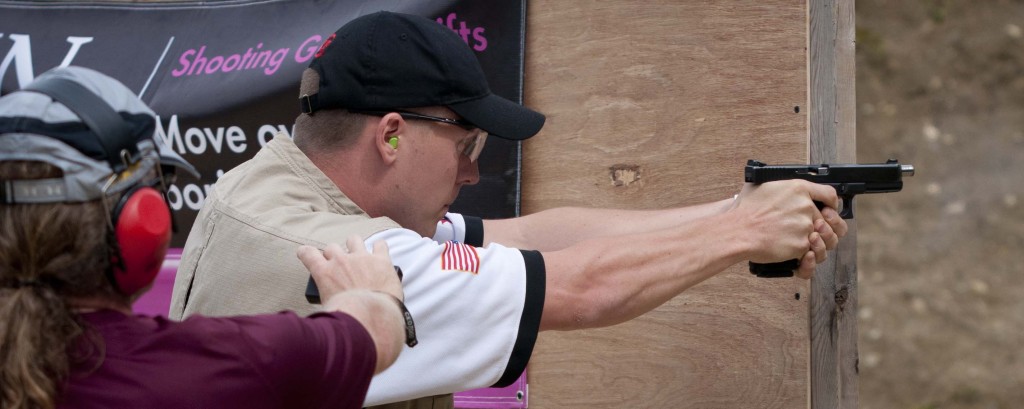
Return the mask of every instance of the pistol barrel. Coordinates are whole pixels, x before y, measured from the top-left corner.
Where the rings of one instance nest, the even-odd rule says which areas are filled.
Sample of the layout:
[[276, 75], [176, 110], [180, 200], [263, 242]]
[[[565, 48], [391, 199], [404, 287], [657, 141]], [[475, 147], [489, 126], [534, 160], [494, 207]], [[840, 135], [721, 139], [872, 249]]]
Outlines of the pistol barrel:
[[915, 172], [915, 169], [913, 165], [901, 165], [901, 172], [903, 176], [907, 176], [908, 177], [914, 176]]

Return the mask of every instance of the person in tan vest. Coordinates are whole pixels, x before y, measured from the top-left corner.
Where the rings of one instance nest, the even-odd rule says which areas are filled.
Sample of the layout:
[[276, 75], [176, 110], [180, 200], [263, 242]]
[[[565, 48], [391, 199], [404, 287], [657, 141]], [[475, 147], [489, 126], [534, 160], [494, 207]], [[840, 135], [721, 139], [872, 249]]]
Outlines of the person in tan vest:
[[[802, 181], [786, 181], [744, 186], [736, 197], [690, 207], [647, 211], [600, 209], [552, 209], [513, 219], [487, 220], [448, 211], [462, 187], [479, 182], [478, 157], [488, 137], [522, 141], [540, 132], [545, 116], [493, 94], [474, 54], [459, 36], [427, 18], [381, 11], [355, 19], [327, 39], [303, 75], [293, 139], [280, 133], [250, 160], [228, 172], [212, 187], [186, 242], [174, 287], [170, 316], [179, 319], [195, 314], [227, 315], [288, 309], [307, 315], [321, 308], [307, 301], [308, 272], [288, 254], [296, 244], [318, 246], [355, 233], [365, 238], [366, 247], [385, 241], [395, 264], [404, 271], [403, 290], [415, 323], [418, 346], [405, 349], [393, 366], [373, 378], [365, 404], [397, 408], [451, 408], [453, 392], [483, 387], [508, 385], [519, 377], [529, 361], [539, 330], [570, 330], [608, 326], [633, 319], [730, 266], [743, 261], [770, 262], [801, 259], [796, 275], [807, 279], [848, 228], [835, 211], [839, 201], [833, 188]], [[820, 212], [813, 202], [826, 204]]]

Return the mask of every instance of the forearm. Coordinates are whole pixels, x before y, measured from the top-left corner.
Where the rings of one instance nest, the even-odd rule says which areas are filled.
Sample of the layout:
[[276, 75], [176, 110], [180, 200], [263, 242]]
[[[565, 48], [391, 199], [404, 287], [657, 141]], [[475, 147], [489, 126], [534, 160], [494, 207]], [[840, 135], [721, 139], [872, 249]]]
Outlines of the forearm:
[[724, 212], [731, 205], [733, 198], [724, 200], [686, 207], [657, 210], [630, 210], [581, 208], [567, 207], [551, 209], [513, 219], [491, 220], [484, 220], [484, 243], [496, 242], [511, 247], [544, 251], [561, 250], [585, 240], [619, 236], [656, 230], [683, 225], [692, 221]]
[[403, 319], [398, 306], [392, 297], [384, 293], [366, 290], [349, 290], [338, 293], [327, 300], [324, 305], [326, 311], [339, 311], [347, 313], [360, 322], [369, 333], [376, 347], [377, 355], [375, 374], [381, 372], [393, 363], [402, 349], [403, 341], [405, 337]]
[[753, 245], [742, 232], [748, 231], [742, 220], [731, 219], [728, 215], [713, 215], [682, 225], [650, 232], [588, 240], [558, 251], [543, 252], [547, 273], [547, 285], [544, 310], [541, 326], [542, 330], [558, 329], [567, 330], [614, 325], [636, 317], [658, 306], [687, 289], [747, 258]]

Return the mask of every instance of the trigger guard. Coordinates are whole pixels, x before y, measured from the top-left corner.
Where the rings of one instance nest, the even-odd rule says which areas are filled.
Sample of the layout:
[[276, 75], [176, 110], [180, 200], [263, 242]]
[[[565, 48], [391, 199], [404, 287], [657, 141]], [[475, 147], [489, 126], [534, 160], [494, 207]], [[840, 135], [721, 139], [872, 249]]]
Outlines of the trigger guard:
[[842, 208], [839, 213], [841, 218], [846, 219], [853, 219], [853, 197], [842, 197]]

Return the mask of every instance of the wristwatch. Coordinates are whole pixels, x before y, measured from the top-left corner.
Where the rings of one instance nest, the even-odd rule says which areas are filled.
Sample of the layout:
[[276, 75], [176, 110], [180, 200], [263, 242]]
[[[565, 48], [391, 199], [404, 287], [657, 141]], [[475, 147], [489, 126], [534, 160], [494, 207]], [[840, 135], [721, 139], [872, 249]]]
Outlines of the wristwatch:
[[410, 347], [415, 347], [418, 343], [416, 335], [415, 325], [411, 314], [408, 310], [403, 302], [393, 295], [388, 294], [391, 298], [395, 300], [402, 313], [405, 329], [405, 344]]
[[[412, 315], [408, 310], [403, 301], [392, 295], [388, 294], [390, 296], [395, 300], [401, 311], [405, 328], [406, 339], [405, 340], [405, 344], [411, 348], [418, 344], [418, 339], [417, 341], [415, 326]], [[395, 271], [398, 276], [400, 281], [403, 279], [403, 273], [400, 267], [394, 266]]]

